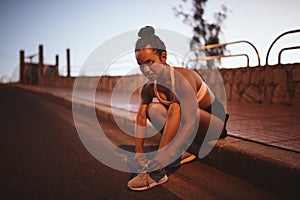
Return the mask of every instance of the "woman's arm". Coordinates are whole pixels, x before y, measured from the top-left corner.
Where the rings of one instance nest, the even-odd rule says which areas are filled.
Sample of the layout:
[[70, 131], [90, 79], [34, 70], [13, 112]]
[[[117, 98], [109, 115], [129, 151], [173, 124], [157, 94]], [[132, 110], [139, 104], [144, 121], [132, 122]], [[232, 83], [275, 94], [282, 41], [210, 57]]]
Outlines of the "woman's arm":
[[135, 151], [138, 153], [142, 153], [144, 152], [143, 148], [145, 139], [145, 134], [147, 123], [147, 108], [150, 102], [151, 103], [152, 101], [153, 95], [153, 83], [147, 83], [142, 87], [141, 92], [141, 101], [137, 114], [136, 118], [135, 135], [135, 145], [136, 143]]
[[202, 79], [194, 71], [182, 68], [177, 68], [175, 75], [176, 79], [176, 83], [175, 88], [177, 97], [180, 105], [181, 115], [181, 123], [177, 134], [168, 147], [168, 153], [172, 155], [178, 154], [178, 156], [190, 145], [192, 141], [196, 134], [199, 123], [199, 117], [197, 113], [198, 110], [197, 93], [198, 88], [200, 88], [202, 84]]
[[[196, 84], [193, 82], [191, 82], [191, 77], [188, 81], [189, 76], [186, 73], [184, 77], [181, 73], [176, 73], [176, 83], [175, 87], [176, 93], [180, 106], [180, 110], [181, 118], [180, 122], [179, 129], [177, 133], [170, 143], [164, 148], [160, 149], [157, 155], [154, 160], [150, 164], [150, 166], [153, 170], [158, 169], [163, 166], [170, 164], [171, 159], [175, 159], [179, 157], [183, 151], [185, 151], [190, 145], [196, 133], [197, 127], [199, 121], [197, 113], [198, 107], [196, 95]], [[164, 129], [164, 134], [168, 134], [168, 130]]]
[[147, 104], [141, 104], [139, 107], [139, 109], [136, 117], [135, 134], [135, 146], [136, 144], [135, 151], [138, 153], [142, 153], [144, 152], [143, 148], [145, 139], [144, 138], [145, 134], [145, 130], [147, 118]]
[[167, 150], [169, 154], [174, 155], [181, 155], [182, 152], [186, 150], [191, 143], [196, 134], [199, 120], [199, 116], [197, 114], [198, 107], [196, 95], [195, 91], [192, 87], [188, 81], [184, 80], [180, 83], [180, 91], [178, 92], [177, 93], [179, 101], [181, 113], [181, 123], [179, 127], [179, 131], [177, 133], [175, 137], [168, 146]]

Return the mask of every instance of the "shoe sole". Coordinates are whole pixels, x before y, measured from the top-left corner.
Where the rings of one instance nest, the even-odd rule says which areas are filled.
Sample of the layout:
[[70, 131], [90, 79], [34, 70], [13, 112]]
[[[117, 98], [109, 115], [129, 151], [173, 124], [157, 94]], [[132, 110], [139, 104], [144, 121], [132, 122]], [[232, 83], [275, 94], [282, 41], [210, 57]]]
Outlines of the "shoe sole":
[[158, 181], [159, 182], [154, 182], [152, 183], [148, 186], [137, 188], [133, 188], [128, 186], [129, 189], [136, 191], [142, 191], [147, 190], [159, 185], [164, 183], [168, 180], [168, 176], [167, 175], [163, 175], [165, 176]]
[[191, 162], [196, 159], [196, 156], [195, 155], [191, 155], [191, 156], [185, 158], [178, 163], [175, 163], [174, 165], [174, 163], [168, 166], [168, 167], [173, 168], [175, 168], [187, 163]]
[[182, 165], [189, 162], [194, 161], [192, 160], [196, 159], [196, 156], [194, 155], [192, 155], [180, 161], [180, 165]]

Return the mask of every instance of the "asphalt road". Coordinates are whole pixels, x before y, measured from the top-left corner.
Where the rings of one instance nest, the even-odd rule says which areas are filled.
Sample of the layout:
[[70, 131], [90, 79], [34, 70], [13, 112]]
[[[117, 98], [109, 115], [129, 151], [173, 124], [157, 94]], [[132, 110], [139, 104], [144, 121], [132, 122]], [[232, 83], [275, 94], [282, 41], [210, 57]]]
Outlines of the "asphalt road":
[[[71, 108], [59, 103], [51, 98], [12, 88], [0, 87], [0, 104], [1, 108], [0, 123], [0, 155], [1, 159], [0, 184], [1, 189], [0, 194], [0, 199], [173, 199], [280, 199], [278, 196], [243, 180], [232, 176], [196, 161], [181, 167], [170, 175], [167, 183], [147, 191], [139, 192], [130, 191], [125, 187], [131, 174], [112, 169], [104, 165], [92, 156], [83, 145], [75, 128]], [[111, 124], [102, 122], [102, 129], [109, 134], [112, 130], [116, 134], [121, 131]]]

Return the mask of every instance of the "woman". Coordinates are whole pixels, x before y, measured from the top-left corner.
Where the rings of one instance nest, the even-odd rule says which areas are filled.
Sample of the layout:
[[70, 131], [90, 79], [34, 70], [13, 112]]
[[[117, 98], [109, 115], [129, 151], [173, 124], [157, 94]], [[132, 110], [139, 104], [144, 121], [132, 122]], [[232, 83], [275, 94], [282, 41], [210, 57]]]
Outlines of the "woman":
[[[226, 132], [224, 120], [226, 115], [223, 107], [199, 75], [199, 74], [192, 70], [176, 67], [172, 67], [167, 64], [167, 56], [166, 47], [159, 37], [154, 34], [154, 29], [150, 26], [146, 26], [139, 31], [138, 35], [140, 38], [136, 44], [135, 51], [136, 59], [142, 73], [149, 81], [141, 88], [141, 103], [139, 107], [136, 119], [136, 145], [135, 149], [136, 153], [135, 160], [141, 172], [128, 182], [128, 188], [134, 190], [145, 190], [168, 181], [168, 178], [164, 168], [181, 156], [183, 159], [180, 164], [193, 160], [195, 156], [191, 154], [187, 154], [184, 150], [188, 149], [197, 155], [197, 151], [193, 147], [192, 142], [199, 148], [205, 137], [209, 135], [210, 139], [218, 139], [220, 135], [226, 138]], [[154, 127], [162, 133], [161, 139], [157, 153], [152, 160], [147, 160], [144, 151], [144, 144], [145, 128], [147, 125], [147, 119], [151, 122]], [[212, 106], [217, 111], [212, 113]]]

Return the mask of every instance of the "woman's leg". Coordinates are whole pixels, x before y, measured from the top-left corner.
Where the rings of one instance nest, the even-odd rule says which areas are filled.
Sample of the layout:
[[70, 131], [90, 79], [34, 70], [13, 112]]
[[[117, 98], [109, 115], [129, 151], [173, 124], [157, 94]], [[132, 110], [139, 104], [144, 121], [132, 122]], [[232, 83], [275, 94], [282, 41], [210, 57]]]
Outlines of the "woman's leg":
[[198, 130], [190, 149], [192, 153], [196, 154], [194, 155], [199, 155], [199, 149], [200, 151], [202, 145], [207, 145], [207, 142], [219, 139], [219, 138], [224, 126], [224, 122], [219, 118], [211, 114], [204, 110], [200, 109], [198, 109], [199, 121]]
[[164, 127], [167, 115], [168, 110], [167, 109], [164, 105], [158, 102], [152, 102], [154, 103], [150, 103], [147, 108], [147, 117], [150, 121], [153, 126], [154, 126], [157, 131], [161, 131]]
[[[179, 128], [180, 124], [180, 107], [178, 103], [172, 104], [168, 110], [165, 106], [158, 102], [153, 102], [148, 107], [148, 117], [154, 127], [158, 130], [164, 129], [162, 137], [160, 144], [160, 148], [168, 144], [175, 136]], [[205, 138], [205, 141], [210, 141], [219, 139], [219, 137], [223, 129], [224, 123], [221, 119], [213, 115], [202, 109], [198, 109], [199, 123], [197, 133], [193, 142], [193, 146], [197, 146], [196, 151], [194, 147], [192, 152], [196, 155], [198, 154], [200, 148]]]
[[180, 124], [180, 107], [178, 103], [174, 103], [170, 105], [168, 109], [163, 105], [161, 103], [155, 102], [156, 103], [151, 103], [148, 107], [148, 116], [150, 120], [153, 125], [157, 130], [161, 130], [163, 127], [163, 132], [159, 147], [159, 149], [163, 148], [165, 146], [170, 143], [170, 142], [175, 136], [179, 128]]

